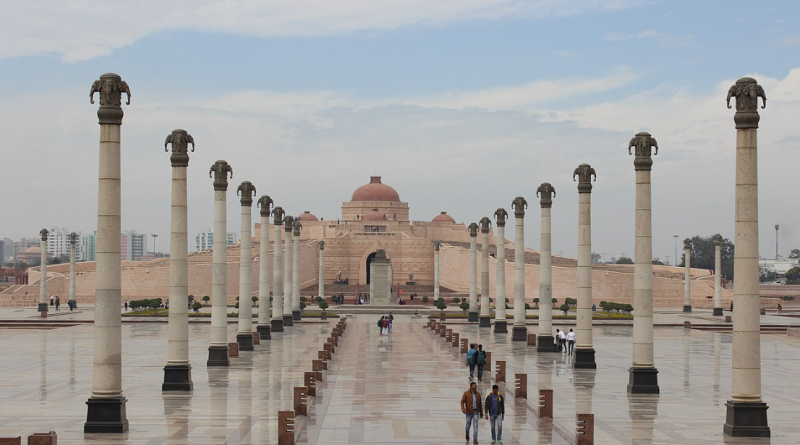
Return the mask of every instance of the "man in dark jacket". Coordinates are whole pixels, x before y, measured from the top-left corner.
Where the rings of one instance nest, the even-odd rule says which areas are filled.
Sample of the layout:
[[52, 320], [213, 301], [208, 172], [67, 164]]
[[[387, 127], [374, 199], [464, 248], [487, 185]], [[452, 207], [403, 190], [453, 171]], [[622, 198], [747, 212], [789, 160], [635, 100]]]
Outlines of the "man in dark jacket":
[[478, 444], [478, 419], [483, 416], [483, 407], [480, 393], [477, 390], [477, 384], [471, 381], [469, 389], [462, 395], [461, 404], [461, 410], [466, 415], [465, 436], [466, 440], [469, 441], [470, 424], [474, 426], [473, 444]]
[[492, 444], [498, 444], [502, 445], [502, 423], [504, 416], [504, 398], [499, 392], [499, 388], [496, 384], [492, 386], [492, 392], [487, 397], [484, 404], [486, 416], [486, 420], [490, 420], [492, 440]]

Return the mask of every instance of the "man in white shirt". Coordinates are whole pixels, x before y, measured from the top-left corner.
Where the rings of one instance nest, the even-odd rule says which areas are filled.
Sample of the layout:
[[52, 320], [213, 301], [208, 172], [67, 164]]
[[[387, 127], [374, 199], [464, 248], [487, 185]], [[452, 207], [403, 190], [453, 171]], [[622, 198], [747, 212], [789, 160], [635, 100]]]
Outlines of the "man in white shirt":
[[568, 344], [568, 355], [572, 355], [574, 351], [574, 347], [576, 339], [576, 335], [571, 328], [570, 331], [566, 336]]
[[564, 332], [565, 331], [558, 331], [558, 337], [561, 351], [564, 353], [567, 353], [566, 344], [566, 336]]

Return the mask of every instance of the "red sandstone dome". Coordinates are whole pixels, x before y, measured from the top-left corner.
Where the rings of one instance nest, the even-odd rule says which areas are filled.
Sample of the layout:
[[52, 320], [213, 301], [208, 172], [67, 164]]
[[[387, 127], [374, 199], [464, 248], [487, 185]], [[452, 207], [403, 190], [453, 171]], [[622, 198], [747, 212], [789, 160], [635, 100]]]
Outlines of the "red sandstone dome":
[[362, 217], [361, 218], [362, 221], [383, 221], [386, 219], [384, 213], [382, 213], [376, 208], [371, 210], [371, 212], [367, 214]]
[[400, 202], [399, 195], [395, 189], [390, 186], [383, 184], [380, 176], [370, 176], [370, 183], [363, 185], [355, 190], [352, 195], [351, 202], [362, 201]]
[[434, 218], [433, 218], [432, 222], [439, 223], [450, 223], [455, 224], [456, 222], [453, 217], [449, 215], [444, 211], [441, 212], [441, 213]]
[[303, 214], [299, 215], [297, 219], [300, 221], [319, 221], [319, 219], [309, 211], [304, 211]]

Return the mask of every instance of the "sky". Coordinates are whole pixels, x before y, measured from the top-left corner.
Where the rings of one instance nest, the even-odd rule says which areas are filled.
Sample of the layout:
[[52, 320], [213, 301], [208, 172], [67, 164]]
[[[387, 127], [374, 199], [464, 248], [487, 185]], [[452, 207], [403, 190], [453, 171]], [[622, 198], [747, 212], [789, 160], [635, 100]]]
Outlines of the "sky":
[[649, 131], [660, 143], [652, 170], [653, 256], [674, 262], [676, 239], [717, 233], [734, 240], [735, 132], [732, 110], [725, 108], [726, 90], [741, 76], [755, 76], [769, 97], [759, 128], [760, 255], [774, 258], [777, 223], [781, 256], [800, 246], [800, 204], [795, 197], [800, 105], [800, 3], [792, 0], [745, 1], [647, 0], [339, 0], [258, 1], [254, 0], [143, 0], [131, 2], [39, 0], [35, 2], [0, 1], [0, 188], [4, 193], [0, 238], [36, 237], [41, 228], [55, 226], [91, 233], [96, 226], [99, 125], [87, 93], [93, 81], [106, 72], [119, 73], [133, 91], [122, 126], [122, 229], [159, 234], [158, 251], [169, 250], [171, 166], [162, 141], [175, 128], [187, 129], [197, 143], [188, 171], [190, 249], [194, 246], [193, 235], [213, 226], [213, 187], [207, 171], [216, 159], [226, 159], [235, 170], [228, 199], [228, 228], [239, 233], [240, 222], [236, 186], [247, 179], [291, 214], [307, 211], [334, 220], [354, 190], [378, 173], [410, 206], [412, 220], [430, 220], [442, 210], [468, 225], [502, 206], [510, 211], [515, 196], [527, 198], [526, 247], [539, 248], [540, 209], [534, 191], [544, 181], [557, 188], [552, 211], [554, 253], [574, 257], [577, 252], [577, 188], [571, 173], [580, 163], [589, 163], [598, 172], [592, 195], [592, 250], [610, 258], [634, 254], [635, 171], [626, 145], [638, 131]]

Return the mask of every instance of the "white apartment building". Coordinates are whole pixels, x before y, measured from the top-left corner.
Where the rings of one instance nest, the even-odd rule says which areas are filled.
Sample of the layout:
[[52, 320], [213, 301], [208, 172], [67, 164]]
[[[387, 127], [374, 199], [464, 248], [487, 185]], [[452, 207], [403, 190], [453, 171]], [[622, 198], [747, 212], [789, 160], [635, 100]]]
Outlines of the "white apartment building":
[[[211, 229], [207, 229], [207, 230], [196, 235], [196, 250], [199, 251], [211, 250], [213, 247], [213, 232]], [[227, 245], [231, 245], [235, 244], [237, 239], [235, 232], [227, 232]]]

